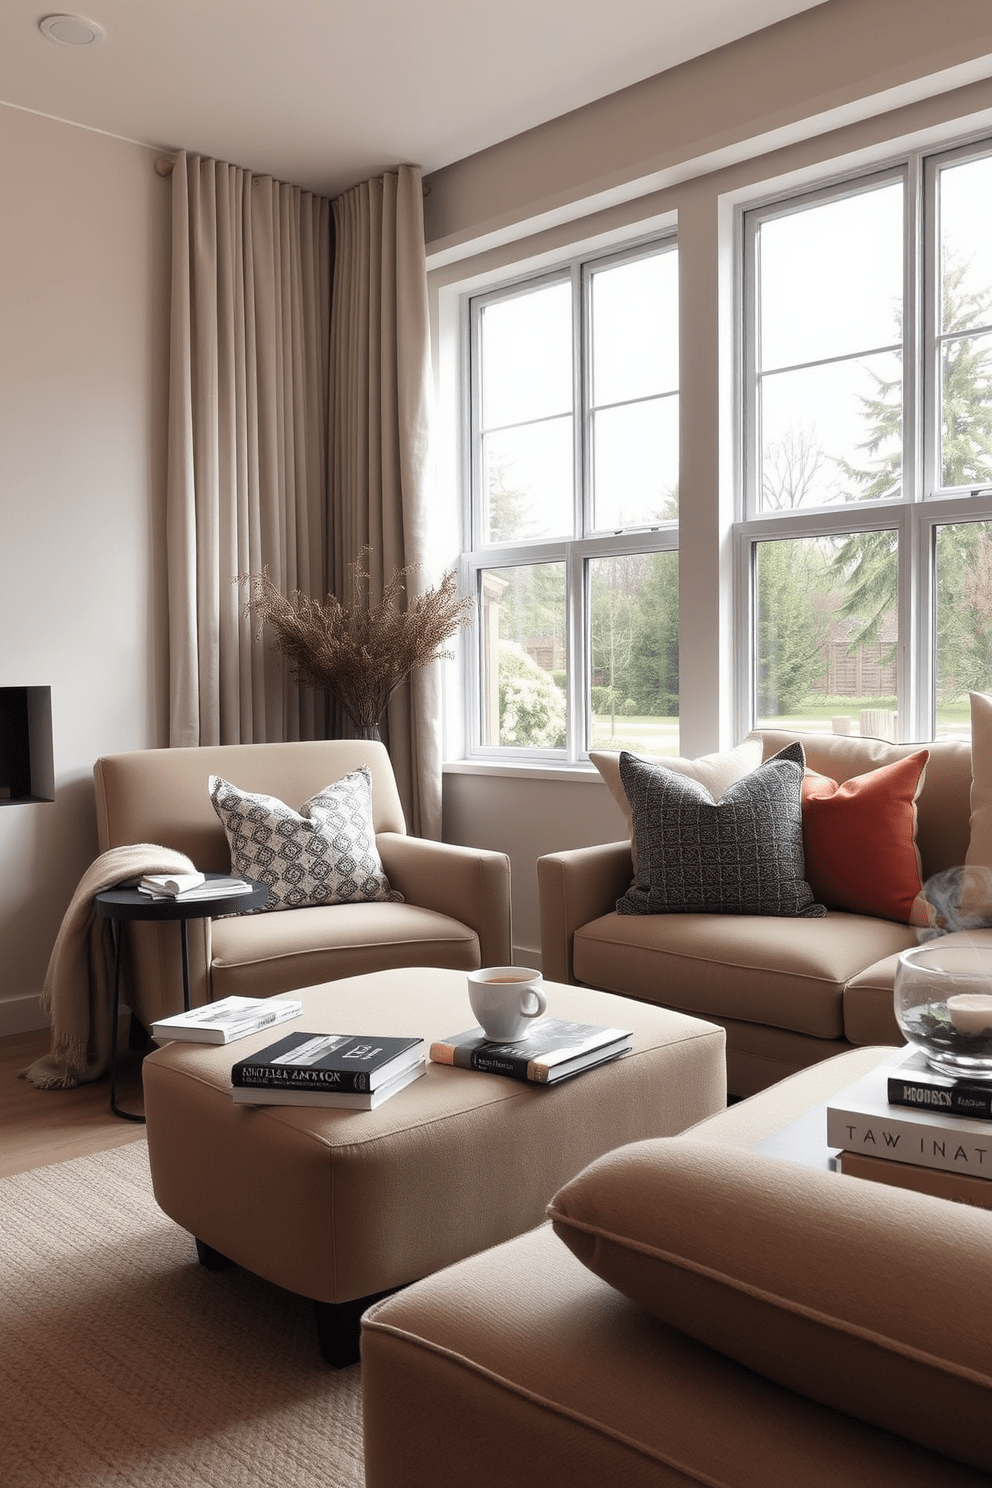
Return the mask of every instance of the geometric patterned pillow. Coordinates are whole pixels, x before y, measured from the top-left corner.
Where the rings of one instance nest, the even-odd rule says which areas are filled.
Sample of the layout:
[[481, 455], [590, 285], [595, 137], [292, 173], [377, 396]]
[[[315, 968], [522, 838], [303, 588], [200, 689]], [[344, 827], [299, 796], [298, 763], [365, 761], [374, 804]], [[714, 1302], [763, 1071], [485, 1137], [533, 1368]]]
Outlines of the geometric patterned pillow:
[[802, 830], [801, 793], [805, 761], [803, 747], [796, 742], [730, 785], [717, 802], [703, 784], [622, 751], [620, 758], [621, 777], [630, 800], [637, 845], [638, 876], [616, 906], [617, 914], [714, 913], [812, 918], [825, 916], [826, 907], [816, 902], [805, 877]]
[[209, 777], [209, 792], [213, 806], [224, 827], [230, 848], [232, 873], [266, 883], [271, 891], [264, 909], [274, 911], [310, 906], [377, 901], [402, 901], [403, 895], [391, 890], [377, 850], [371, 810], [371, 773], [363, 767], [326, 787], [296, 811], [275, 797], [243, 791], [218, 775]]

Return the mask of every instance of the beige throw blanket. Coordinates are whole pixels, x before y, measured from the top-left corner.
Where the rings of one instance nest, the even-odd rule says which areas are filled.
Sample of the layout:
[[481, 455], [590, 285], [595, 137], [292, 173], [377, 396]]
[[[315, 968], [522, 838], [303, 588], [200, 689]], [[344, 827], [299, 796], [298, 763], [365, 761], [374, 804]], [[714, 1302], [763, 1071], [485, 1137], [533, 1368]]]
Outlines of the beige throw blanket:
[[50, 1053], [34, 1062], [24, 1074], [38, 1088], [67, 1088], [98, 1079], [109, 1068], [113, 1009], [113, 948], [112, 921], [96, 916], [94, 896], [104, 889], [149, 873], [195, 872], [191, 859], [174, 850], [152, 844], [135, 844], [110, 849], [95, 860], [80, 880], [64, 917], [50, 959], [41, 998], [41, 1009], [50, 1016], [52, 1039]]

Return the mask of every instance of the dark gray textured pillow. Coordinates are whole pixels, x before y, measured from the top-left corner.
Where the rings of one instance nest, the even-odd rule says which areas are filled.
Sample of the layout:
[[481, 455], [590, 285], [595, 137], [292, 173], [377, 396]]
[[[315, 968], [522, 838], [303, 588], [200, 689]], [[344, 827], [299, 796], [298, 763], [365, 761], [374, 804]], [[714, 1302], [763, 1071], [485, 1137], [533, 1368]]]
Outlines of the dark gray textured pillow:
[[270, 894], [264, 910], [271, 911], [332, 904], [403, 900], [401, 893], [391, 890], [378, 853], [372, 814], [370, 770], [365, 765], [321, 790], [297, 811], [272, 796], [244, 791], [217, 775], [209, 778], [209, 795], [229, 840], [233, 872], [269, 885]]
[[797, 741], [730, 786], [717, 803], [700, 783], [622, 751], [619, 770], [631, 806], [637, 849], [637, 878], [616, 906], [618, 914], [717, 913], [795, 917], [822, 917], [827, 910], [816, 902], [805, 877], [802, 831], [801, 794], [806, 756]]

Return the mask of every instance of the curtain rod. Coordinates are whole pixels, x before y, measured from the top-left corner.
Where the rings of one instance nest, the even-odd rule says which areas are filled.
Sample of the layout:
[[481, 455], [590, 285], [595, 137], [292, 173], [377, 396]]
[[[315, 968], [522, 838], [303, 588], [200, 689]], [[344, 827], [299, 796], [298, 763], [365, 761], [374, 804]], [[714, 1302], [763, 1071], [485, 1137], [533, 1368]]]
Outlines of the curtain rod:
[[[165, 178], [170, 177], [173, 172], [175, 164], [174, 157], [163, 156], [156, 160], [155, 165], [155, 171], [161, 177]], [[423, 180], [422, 187], [424, 197], [429, 196], [431, 191], [431, 185]]]

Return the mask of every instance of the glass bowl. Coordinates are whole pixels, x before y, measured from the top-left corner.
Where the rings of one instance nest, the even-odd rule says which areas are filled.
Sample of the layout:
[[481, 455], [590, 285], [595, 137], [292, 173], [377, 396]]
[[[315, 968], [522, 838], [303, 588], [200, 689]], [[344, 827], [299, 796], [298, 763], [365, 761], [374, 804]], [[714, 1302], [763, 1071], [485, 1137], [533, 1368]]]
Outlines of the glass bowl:
[[992, 931], [951, 933], [907, 950], [899, 955], [894, 984], [894, 1007], [896, 1019], [905, 1038], [922, 1050], [930, 1066], [952, 1076], [992, 1080]]

